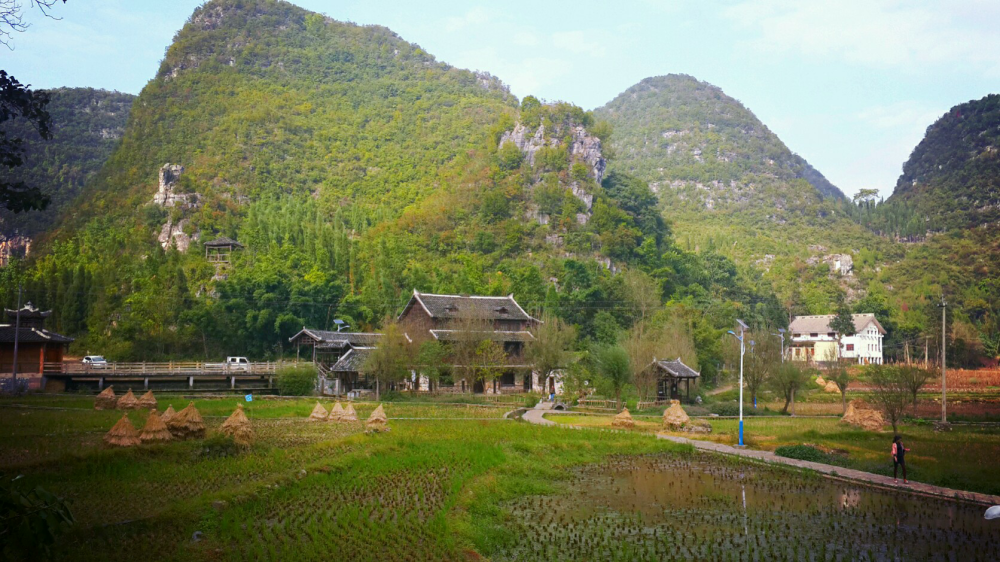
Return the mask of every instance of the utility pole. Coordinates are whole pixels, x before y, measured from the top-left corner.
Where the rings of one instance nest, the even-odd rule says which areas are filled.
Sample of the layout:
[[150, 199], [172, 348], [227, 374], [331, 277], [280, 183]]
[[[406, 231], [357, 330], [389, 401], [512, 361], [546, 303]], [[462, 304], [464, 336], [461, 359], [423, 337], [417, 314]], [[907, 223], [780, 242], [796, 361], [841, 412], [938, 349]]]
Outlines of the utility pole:
[[941, 376], [942, 398], [941, 423], [947, 425], [947, 414], [946, 401], [947, 397], [946, 382], [946, 312], [947, 304], [942, 292], [941, 302], [939, 305], [942, 311], [942, 331], [941, 354]]
[[19, 324], [21, 307], [22, 289], [21, 283], [19, 283], [18, 294], [18, 299], [16, 315], [14, 341], [13, 356], [12, 379], [16, 384], [17, 376], [18, 345], [19, 343]]

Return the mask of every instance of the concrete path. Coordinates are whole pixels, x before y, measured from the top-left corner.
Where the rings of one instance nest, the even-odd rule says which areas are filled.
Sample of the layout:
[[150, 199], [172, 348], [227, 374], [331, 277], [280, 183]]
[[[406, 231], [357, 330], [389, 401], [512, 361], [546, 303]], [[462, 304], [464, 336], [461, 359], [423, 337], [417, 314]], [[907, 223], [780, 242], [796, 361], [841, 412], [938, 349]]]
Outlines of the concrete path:
[[[815, 471], [835, 479], [861, 483], [883, 489], [903, 490], [913, 494], [959, 500], [986, 506], [1000, 505], [1000, 496], [961, 491], [912, 481], [908, 484], [894, 483], [893, 478], [857, 470], [778, 456], [772, 452], [736, 447], [718, 443], [664, 434], [655, 434], [656, 438], [693, 446], [697, 450], [740, 457], [745, 459], [783, 465]], [[546, 414], [573, 413], [536, 409], [526, 411], [522, 417], [525, 421], [539, 425], [567, 427], [584, 429], [580, 426], [560, 424], [544, 418]]]

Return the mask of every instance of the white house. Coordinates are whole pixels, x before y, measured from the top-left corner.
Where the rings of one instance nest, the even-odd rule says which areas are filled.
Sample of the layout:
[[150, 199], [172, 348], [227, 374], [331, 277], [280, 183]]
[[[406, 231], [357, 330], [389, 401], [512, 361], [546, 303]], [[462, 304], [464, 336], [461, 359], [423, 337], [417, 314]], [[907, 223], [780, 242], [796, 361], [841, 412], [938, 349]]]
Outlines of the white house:
[[851, 359], [860, 364], [881, 364], [883, 360], [883, 348], [882, 341], [886, 332], [873, 314], [853, 314], [852, 318], [855, 326], [855, 335], [842, 337], [841, 349], [837, 350], [837, 333], [829, 327], [835, 315], [812, 315], [794, 317], [787, 331], [791, 334], [791, 342], [787, 351], [788, 357], [792, 360], [816, 362], [824, 362], [836, 358]]

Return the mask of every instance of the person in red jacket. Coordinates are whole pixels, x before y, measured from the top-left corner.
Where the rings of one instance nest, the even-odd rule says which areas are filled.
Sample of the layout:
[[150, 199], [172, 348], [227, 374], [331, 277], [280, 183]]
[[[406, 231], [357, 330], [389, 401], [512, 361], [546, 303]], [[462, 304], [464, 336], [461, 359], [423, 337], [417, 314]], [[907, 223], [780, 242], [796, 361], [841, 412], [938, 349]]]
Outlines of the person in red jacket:
[[904, 446], [901, 440], [901, 436], [897, 434], [895, 436], [892, 444], [891, 453], [894, 465], [894, 482], [898, 483], [897, 474], [898, 467], [902, 467], [902, 471], [904, 479], [904, 483], [908, 483], [905, 461], [905, 453], [911, 450]]

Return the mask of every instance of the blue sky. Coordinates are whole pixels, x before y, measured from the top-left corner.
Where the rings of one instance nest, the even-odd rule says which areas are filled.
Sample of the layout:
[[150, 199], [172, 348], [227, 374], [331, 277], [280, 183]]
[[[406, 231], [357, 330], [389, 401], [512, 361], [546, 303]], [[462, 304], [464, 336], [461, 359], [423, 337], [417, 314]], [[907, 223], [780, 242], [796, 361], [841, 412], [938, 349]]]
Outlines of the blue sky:
[[[954, 105], [1000, 91], [1000, 3], [996, 0], [689, 0], [472, 2], [468, 1], [351, 1], [298, 0], [294, 3], [340, 20], [385, 25], [450, 65], [491, 72], [507, 83], [518, 97], [532, 94], [547, 100], [566, 100], [591, 110], [647, 76], [684, 72], [716, 85], [745, 104], [794, 151], [802, 155], [849, 195], [861, 188], [876, 188], [888, 197], [908, 155], [930, 123]], [[0, 52], [0, 67], [35, 87], [88, 86], [138, 93], [156, 70], [166, 47], [200, 0], [72, 0], [54, 10], [60, 22], [29, 14], [33, 27], [15, 38], [15, 50]]]

